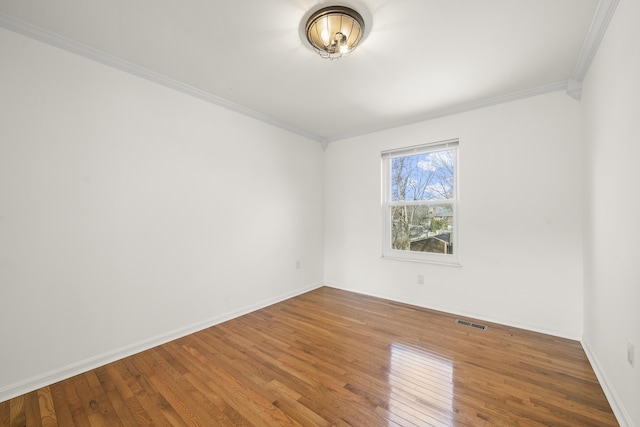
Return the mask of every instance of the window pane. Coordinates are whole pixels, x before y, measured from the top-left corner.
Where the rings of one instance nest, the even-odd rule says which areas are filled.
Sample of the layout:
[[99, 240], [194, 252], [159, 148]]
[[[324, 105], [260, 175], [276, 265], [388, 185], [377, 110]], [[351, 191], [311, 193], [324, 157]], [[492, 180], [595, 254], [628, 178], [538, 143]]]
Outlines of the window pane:
[[391, 159], [391, 201], [441, 200], [449, 200], [454, 198], [454, 163], [455, 149], [444, 150], [394, 158]]
[[405, 251], [439, 253], [444, 254], [453, 254], [453, 204], [443, 204], [433, 205], [399, 206], [391, 207], [391, 237], [392, 249]]

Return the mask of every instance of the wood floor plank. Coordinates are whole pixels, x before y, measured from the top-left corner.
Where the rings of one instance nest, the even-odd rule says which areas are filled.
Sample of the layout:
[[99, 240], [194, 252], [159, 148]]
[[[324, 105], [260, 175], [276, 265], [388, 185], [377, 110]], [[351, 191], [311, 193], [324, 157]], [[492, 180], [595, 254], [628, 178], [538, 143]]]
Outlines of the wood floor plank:
[[[213, 392], [204, 384], [203, 379], [207, 374], [196, 369], [194, 373], [189, 369], [194, 365], [189, 365], [184, 358], [174, 357], [174, 354], [179, 355], [181, 352], [179, 347], [166, 346], [156, 349], [159, 358], [161, 356], [165, 363], [159, 367], [166, 366], [166, 369], [173, 372], [172, 376], [175, 384], [183, 393], [188, 394], [190, 399], [199, 407], [206, 412], [208, 418], [217, 425], [229, 424], [233, 422], [225, 416], [224, 412], [228, 406], [224, 400]], [[235, 416], [236, 420], [242, 418]], [[175, 367], [179, 369], [170, 369]]]
[[186, 425], [176, 411], [156, 389], [152, 385], [149, 378], [139, 371], [135, 363], [136, 360], [145, 358], [147, 354], [144, 353], [127, 358], [120, 362], [115, 364], [118, 369], [118, 373], [126, 383], [128, 388], [134, 393], [135, 401], [128, 401], [131, 403], [140, 403], [139, 412], [151, 417], [151, 425], [176, 426], [181, 426]]
[[[49, 386], [54, 406], [56, 420], [58, 425], [62, 426], [66, 425], [73, 426], [74, 424], [68, 402], [65, 395], [63, 384], [65, 382], [59, 382]], [[66, 382], [71, 380], [67, 380]]]
[[37, 393], [39, 405], [39, 414], [42, 427], [53, 427], [59, 424], [58, 423], [52, 396], [51, 391], [49, 387], [45, 387], [36, 391]]
[[[203, 368], [195, 362], [189, 359], [184, 357], [180, 359], [182, 363], [188, 371], [184, 374], [184, 378], [196, 389], [200, 392], [202, 403], [207, 411], [215, 420], [218, 425], [252, 425], [243, 417], [220, 396], [213, 390], [206, 385], [205, 380], [212, 379], [208, 374], [208, 370]], [[180, 345], [180, 341], [175, 341], [163, 347], [176, 353], [190, 353], [188, 347]]]
[[323, 426], [480, 426], [617, 426], [618, 424], [579, 342], [473, 319], [464, 319], [489, 326], [485, 331], [456, 324], [456, 316], [396, 302], [324, 287], [223, 323], [0, 404], [0, 427], [45, 426]]
[[20, 427], [26, 425], [25, 404], [25, 400], [26, 396], [20, 396], [15, 398], [10, 401], [9, 410], [9, 423], [10, 427]]
[[0, 427], [9, 427], [10, 425], [10, 406], [11, 400], [6, 400], [8, 401], [0, 402]]
[[96, 375], [111, 402], [114, 410], [118, 415], [123, 424], [132, 426], [136, 425], [143, 426], [148, 426], [153, 424], [151, 419], [135, 396], [133, 394], [124, 380], [120, 375], [116, 368], [116, 364], [111, 364], [96, 370]]
[[37, 427], [42, 427], [42, 418], [40, 412], [40, 407], [38, 395], [38, 391], [34, 391], [25, 395], [25, 425]]
[[84, 390], [83, 384], [85, 381], [83, 375], [78, 375], [73, 377], [73, 381], [64, 381], [62, 384], [65, 402], [67, 403], [73, 423], [73, 425], [80, 425], [89, 426], [91, 425], [88, 414], [84, 407], [81, 395], [81, 391]]

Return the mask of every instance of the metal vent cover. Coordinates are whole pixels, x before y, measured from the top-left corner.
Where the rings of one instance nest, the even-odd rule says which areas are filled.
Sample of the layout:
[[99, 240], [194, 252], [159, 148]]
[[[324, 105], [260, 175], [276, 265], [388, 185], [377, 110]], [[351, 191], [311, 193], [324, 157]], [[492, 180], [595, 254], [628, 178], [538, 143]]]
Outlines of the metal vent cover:
[[487, 326], [485, 325], [475, 323], [464, 320], [456, 319], [455, 323], [483, 330], [487, 330]]

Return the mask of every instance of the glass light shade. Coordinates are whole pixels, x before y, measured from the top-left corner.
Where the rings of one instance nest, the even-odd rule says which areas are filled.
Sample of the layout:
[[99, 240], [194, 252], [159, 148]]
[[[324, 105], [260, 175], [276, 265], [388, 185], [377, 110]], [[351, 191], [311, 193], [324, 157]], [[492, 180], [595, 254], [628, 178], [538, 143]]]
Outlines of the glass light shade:
[[321, 9], [311, 15], [306, 25], [306, 35], [309, 42], [320, 56], [324, 58], [335, 59], [348, 54], [354, 50], [362, 38], [364, 31], [364, 21], [361, 15], [355, 11], [349, 8], [340, 6], [333, 6]]

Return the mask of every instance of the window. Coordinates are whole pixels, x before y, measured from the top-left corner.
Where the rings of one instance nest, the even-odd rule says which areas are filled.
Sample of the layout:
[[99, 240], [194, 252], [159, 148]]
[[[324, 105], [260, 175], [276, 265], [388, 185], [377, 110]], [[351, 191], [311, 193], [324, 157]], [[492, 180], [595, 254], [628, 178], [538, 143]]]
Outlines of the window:
[[383, 178], [382, 190], [383, 228], [383, 257], [397, 259], [459, 265], [458, 231], [458, 140], [451, 140], [442, 142], [382, 152]]

